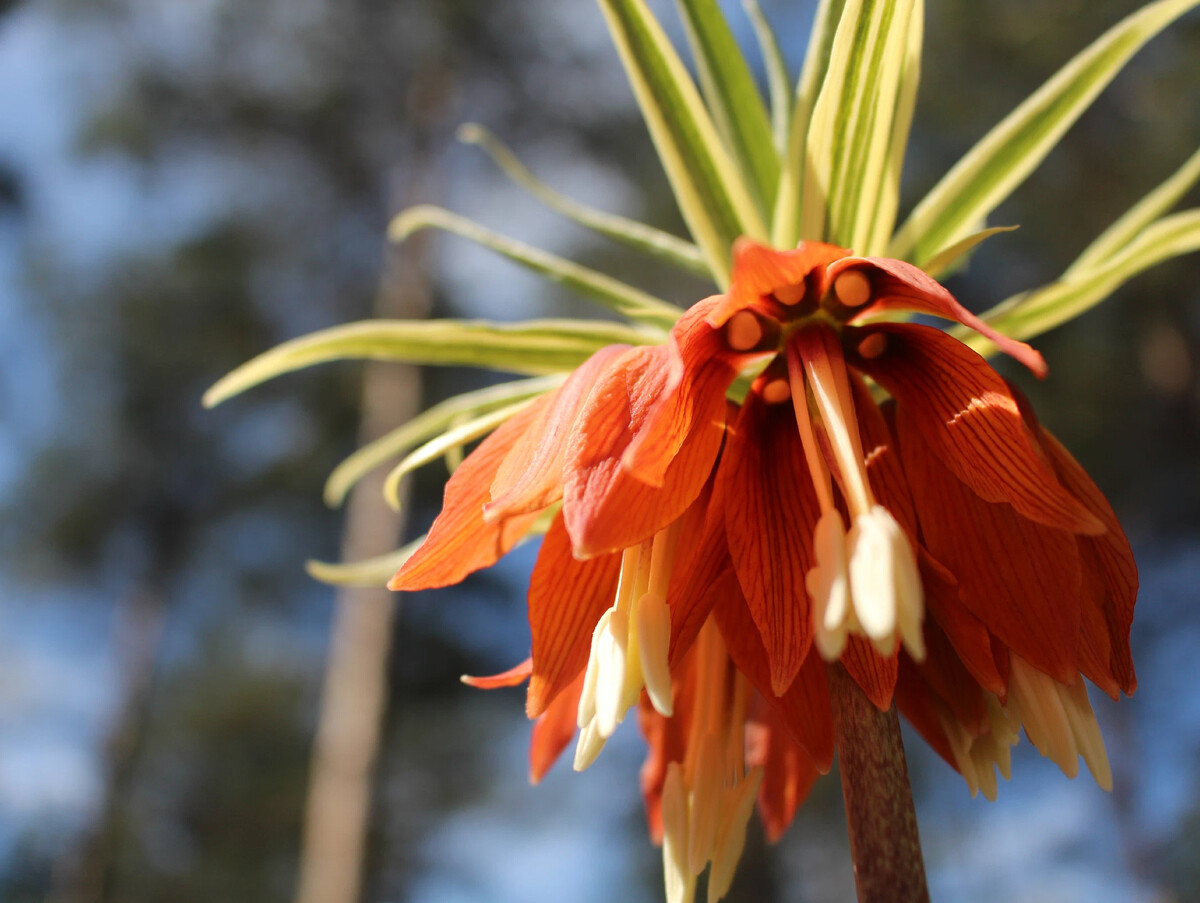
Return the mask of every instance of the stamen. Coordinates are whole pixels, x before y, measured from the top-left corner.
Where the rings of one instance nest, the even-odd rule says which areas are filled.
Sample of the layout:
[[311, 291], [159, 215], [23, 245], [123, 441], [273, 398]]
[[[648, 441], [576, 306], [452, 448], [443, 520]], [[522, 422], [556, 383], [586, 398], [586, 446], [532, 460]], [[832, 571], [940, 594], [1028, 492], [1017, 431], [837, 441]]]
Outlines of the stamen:
[[729, 346], [735, 351], [748, 351], [757, 346], [764, 336], [763, 329], [754, 313], [743, 310], [734, 314], [726, 326], [726, 335]]
[[791, 395], [791, 389], [787, 380], [783, 379], [776, 379], [766, 384], [761, 393], [763, 400], [769, 404], [777, 404], [782, 403], [790, 399]]
[[671, 762], [668, 766], [661, 802], [663, 829], [663, 861], [665, 885], [665, 895], [667, 903], [689, 903], [693, 898], [695, 886], [695, 877], [688, 868], [689, 802], [682, 769], [678, 762]]
[[597, 621], [576, 717], [580, 732], [576, 753], [576, 770], [587, 768], [645, 689], [655, 709], [666, 718], [673, 714], [672, 688], [669, 661], [671, 627], [670, 612], [666, 600], [678, 543], [678, 521], [657, 534], [652, 540], [624, 550], [615, 602]]
[[805, 297], [807, 290], [806, 286], [802, 283], [798, 283], [777, 288], [772, 293], [778, 301], [787, 306], [794, 306], [800, 303]]
[[841, 303], [847, 307], [854, 308], [859, 307], [867, 303], [871, 297], [871, 284], [869, 279], [860, 269], [848, 269], [840, 274], [834, 281], [834, 292]]
[[826, 661], [836, 661], [844, 649], [853, 618], [849, 595], [849, 580], [846, 563], [845, 527], [838, 509], [832, 507], [821, 515], [814, 531], [813, 546], [815, 565], [806, 575], [806, 587], [813, 602], [812, 616], [815, 642], [819, 652]]
[[878, 358], [886, 351], [888, 342], [886, 333], [876, 332], [863, 339], [857, 347], [858, 354], [863, 358], [868, 360]]
[[1025, 727], [1026, 733], [1042, 755], [1054, 761], [1069, 778], [1078, 774], [1078, 758], [1082, 756], [1098, 785], [1107, 790], [1111, 790], [1112, 776], [1102, 738], [1081, 676], [1074, 685], [1064, 685], [1038, 670], [1015, 653], [1010, 656], [1012, 664], [1008, 710]]
[[925, 652], [921, 626], [923, 618], [923, 593], [915, 557], [905, 534], [887, 509], [875, 504], [868, 512], [856, 517], [847, 539], [850, 587], [857, 621], [882, 655], [889, 656], [895, 652], [895, 639], [897, 633], [912, 658], [918, 662], [924, 660]]

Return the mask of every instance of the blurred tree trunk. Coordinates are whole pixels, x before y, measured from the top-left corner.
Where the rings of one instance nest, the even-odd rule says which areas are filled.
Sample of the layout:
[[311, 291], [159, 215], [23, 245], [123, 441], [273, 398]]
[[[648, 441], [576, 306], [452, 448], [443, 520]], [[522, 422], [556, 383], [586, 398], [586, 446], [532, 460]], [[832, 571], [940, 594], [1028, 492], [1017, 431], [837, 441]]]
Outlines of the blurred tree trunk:
[[[353, 903], [359, 899], [375, 760], [379, 744], [380, 725], [387, 702], [387, 665], [398, 600], [387, 589], [341, 589], [336, 600], [304, 821], [297, 903]], [[348, 502], [342, 557], [347, 562], [384, 554], [397, 546], [402, 528], [402, 516], [388, 508], [382, 500], [383, 471], [365, 478], [353, 491]], [[420, 381], [417, 368], [378, 364], [368, 367], [364, 380], [361, 442], [371, 441], [419, 411]], [[422, 277], [420, 245], [416, 242], [400, 250], [405, 277], [382, 289], [375, 313], [382, 317], [413, 317], [426, 311], [428, 293]]]
[[[387, 668], [398, 601], [390, 591], [382, 589], [341, 589], [336, 600], [306, 804], [296, 903], [356, 903], [361, 897], [375, 763], [388, 699]], [[411, 83], [403, 113], [413, 132], [412, 152], [405, 161], [403, 187], [393, 199], [393, 210], [429, 200], [437, 169], [429, 135], [446, 99], [444, 75], [434, 69], [420, 73]], [[349, 498], [341, 559], [352, 562], [396, 549], [403, 529], [403, 516], [385, 505], [381, 496], [386, 468], [360, 481]], [[371, 441], [418, 413], [422, 399], [418, 368], [377, 363], [366, 367], [359, 442]], [[423, 236], [418, 235], [391, 251], [374, 312], [380, 318], [414, 318], [428, 314], [430, 293]], [[400, 497], [407, 497], [407, 480]]]

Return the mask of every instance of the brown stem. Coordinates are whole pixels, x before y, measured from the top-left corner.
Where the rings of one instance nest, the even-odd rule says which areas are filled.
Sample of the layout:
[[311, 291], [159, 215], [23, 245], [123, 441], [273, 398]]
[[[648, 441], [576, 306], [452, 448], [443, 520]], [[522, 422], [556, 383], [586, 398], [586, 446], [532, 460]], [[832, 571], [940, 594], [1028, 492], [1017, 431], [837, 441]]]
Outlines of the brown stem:
[[894, 706], [887, 712], [879, 712], [841, 665], [836, 663], [828, 668], [836, 744], [859, 903], [928, 903], [929, 898], [913, 803], [897, 714]]

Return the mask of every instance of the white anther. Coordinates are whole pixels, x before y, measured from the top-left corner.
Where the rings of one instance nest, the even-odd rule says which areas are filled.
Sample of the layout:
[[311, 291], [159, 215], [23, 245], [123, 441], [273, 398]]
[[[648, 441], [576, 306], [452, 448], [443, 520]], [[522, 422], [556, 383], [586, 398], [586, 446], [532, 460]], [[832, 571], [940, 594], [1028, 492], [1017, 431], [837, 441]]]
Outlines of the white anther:
[[833, 507], [822, 513], [814, 531], [813, 546], [815, 563], [806, 576], [806, 586], [813, 603], [813, 624], [815, 641], [819, 652], [826, 661], [834, 661], [840, 656], [845, 646], [852, 616], [849, 595], [850, 587], [846, 563], [845, 528], [839, 512]]
[[897, 633], [911, 656], [918, 661], [923, 660], [925, 652], [922, 633], [923, 593], [915, 557], [906, 535], [886, 508], [875, 504], [869, 511], [856, 517], [848, 537], [850, 593], [856, 618], [863, 631], [883, 656], [894, 654]]

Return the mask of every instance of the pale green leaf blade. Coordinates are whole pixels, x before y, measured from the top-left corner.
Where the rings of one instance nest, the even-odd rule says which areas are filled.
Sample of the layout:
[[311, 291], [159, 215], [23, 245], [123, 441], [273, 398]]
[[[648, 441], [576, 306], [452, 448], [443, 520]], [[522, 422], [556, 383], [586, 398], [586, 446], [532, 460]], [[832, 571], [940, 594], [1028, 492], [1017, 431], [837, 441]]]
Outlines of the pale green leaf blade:
[[1197, 150], [1175, 173], [1131, 208], [1089, 245], [1064, 274], [1064, 279], [1071, 279], [1104, 262], [1123, 249], [1147, 226], [1174, 207], [1200, 178], [1200, 150]]
[[867, 243], [860, 252], [869, 256], [877, 256], [885, 254], [895, 225], [899, 207], [901, 177], [919, 88], [924, 35], [925, 5], [924, 0], [917, 0], [913, 6], [910, 18], [908, 37], [901, 69], [893, 123], [886, 156], [885, 173]]
[[[762, 10], [758, 0], [743, 0], [743, 6], [753, 26], [765, 67], [770, 101], [771, 129], [776, 153], [781, 156], [787, 147], [792, 109], [792, 92], [790, 75], [775, 32]], [[770, 203], [774, 204], [774, 198], [768, 198]], [[778, 176], [776, 182], [778, 192]]]
[[208, 408], [276, 376], [320, 363], [349, 359], [365, 359], [425, 364], [474, 366], [532, 375], [544, 375], [573, 369], [602, 347], [613, 344], [652, 344], [658, 337], [614, 322], [546, 319], [501, 325], [485, 321], [434, 320], [422, 321], [382, 320], [356, 322], [342, 325], [288, 341], [267, 351], [226, 375], [206, 392], [202, 402]]
[[676, 0], [692, 48], [703, 93], [716, 125], [758, 199], [760, 209], [767, 211], [776, 194], [779, 174], [779, 159], [775, 150], [770, 119], [754, 78], [719, 5], [715, 0]]
[[829, 65], [815, 104], [807, 141], [800, 238], [823, 239], [855, 249], [866, 247], [878, 205], [896, 114], [902, 68], [908, 53], [909, 30], [914, 0], [848, 0], [834, 39]]
[[937, 253], [927, 263], [924, 267], [925, 272], [933, 278], [937, 278], [951, 270], [966, 255], [982, 242], [996, 234], [1015, 231], [1019, 226], [1000, 226], [986, 229], [976, 232]]
[[[1165, 217], [1147, 228], [1121, 253], [1104, 264], [1090, 268], [1084, 276], [1067, 281], [1060, 281], [1010, 298], [982, 316], [1000, 332], [1021, 340], [1028, 340], [1078, 316], [1101, 302], [1125, 282], [1151, 267], [1172, 258], [1200, 250], [1200, 209], [1192, 209]], [[995, 351], [994, 346], [981, 336], [956, 328], [951, 332], [982, 353], [989, 354]]]
[[434, 437], [411, 452], [388, 473], [383, 486], [383, 496], [390, 506], [398, 510], [400, 506], [400, 484], [404, 477], [423, 466], [445, 455], [449, 450], [483, 437], [529, 405], [533, 399], [527, 399], [472, 418]]
[[324, 489], [324, 501], [332, 507], [340, 505], [352, 487], [369, 472], [447, 429], [462, 417], [469, 419], [526, 398], [530, 398], [557, 388], [565, 378], [565, 373], [511, 381], [460, 394], [430, 407], [395, 429], [358, 449], [339, 464], [329, 476]]
[[687, 70], [643, 0], [598, 0], [685, 222], [709, 264], [714, 279], [721, 288], [728, 286], [732, 243], [743, 233], [757, 239], [766, 239], [766, 226], [738, 167], [724, 150], [721, 139]]
[[793, 248], [800, 239], [803, 191], [807, 159], [807, 140], [816, 98], [827, 72], [837, 27], [847, 0], [819, 0], [800, 78], [797, 84], [790, 122], [788, 142], [783, 158], [778, 195], [776, 199], [772, 224], [772, 242], [777, 248]]
[[397, 571], [415, 552], [426, 539], [422, 536], [394, 551], [378, 556], [354, 562], [336, 563], [313, 560], [306, 561], [305, 570], [310, 576], [319, 581], [331, 585], [358, 588], [383, 588]]
[[438, 228], [475, 242], [554, 282], [558, 283], [584, 297], [635, 321], [668, 330], [682, 312], [679, 308], [612, 277], [553, 254], [499, 234], [467, 218], [436, 206], [420, 205], [405, 210], [392, 219], [388, 232], [389, 240], [399, 243], [420, 229]]
[[1077, 56], [988, 133], [951, 170], [918, 205], [892, 243], [889, 254], [921, 265], [940, 249], [960, 239], [1010, 195], [1054, 147], [1065, 132], [1145, 43], [1184, 13], [1200, 5], [1200, 0], [1157, 0], [1122, 20]]
[[701, 277], [711, 278], [710, 270], [701, 251], [695, 244], [661, 230], [625, 217], [601, 211], [565, 196], [535, 177], [501, 141], [480, 124], [468, 123], [458, 128], [459, 141], [480, 147], [509, 178], [548, 207], [581, 225], [641, 253]]

